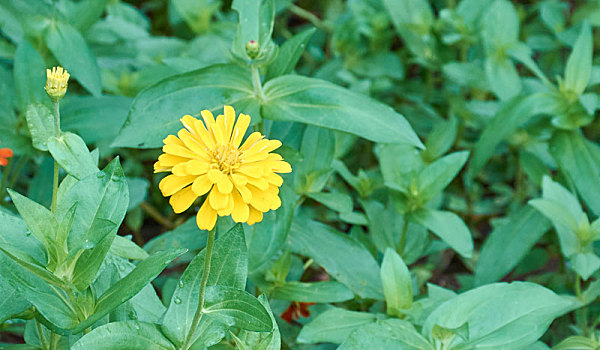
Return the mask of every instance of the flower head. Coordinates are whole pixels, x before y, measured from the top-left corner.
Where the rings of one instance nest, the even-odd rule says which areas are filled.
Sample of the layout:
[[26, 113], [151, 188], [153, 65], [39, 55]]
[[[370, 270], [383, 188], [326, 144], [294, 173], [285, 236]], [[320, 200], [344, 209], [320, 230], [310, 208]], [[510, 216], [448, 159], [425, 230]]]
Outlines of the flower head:
[[0, 148], [0, 165], [2, 166], [6, 166], [8, 163], [8, 158], [11, 158], [13, 155], [13, 151], [9, 148]]
[[314, 303], [300, 302], [294, 301], [290, 305], [290, 306], [279, 316], [290, 324], [294, 319], [299, 319], [304, 316], [305, 318], [310, 316], [310, 311], [308, 307], [316, 304]]
[[161, 181], [159, 187], [164, 197], [170, 196], [170, 203], [176, 213], [180, 213], [188, 209], [199, 196], [207, 195], [197, 215], [197, 224], [199, 228], [209, 230], [213, 228], [218, 216], [231, 216], [235, 222], [246, 222], [251, 225], [262, 220], [263, 213], [280, 207], [279, 188], [284, 181], [277, 173], [291, 173], [291, 166], [278, 154], [271, 152], [281, 146], [281, 141], [265, 139], [259, 132], [254, 132], [242, 143], [243, 138], [250, 124], [250, 116], [241, 113], [236, 121], [235, 110], [230, 106], [224, 106], [224, 115], [220, 115], [215, 119], [212, 113], [206, 109], [201, 112], [202, 121], [189, 115], [180, 118], [184, 128], [178, 131], [177, 136], [171, 135], [164, 139], [163, 153], [153, 167], [156, 172], [172, 172]]
[[46, 70], [47, 74], [47, 82], [45, 88], [47, 93], [53, 101], [57, 101], [61, 99], [66, 93], [68, 80], [70, 76], [68, 72], [59, 66], [57, 67], [53, 67], [52, 70], [48, 69]]

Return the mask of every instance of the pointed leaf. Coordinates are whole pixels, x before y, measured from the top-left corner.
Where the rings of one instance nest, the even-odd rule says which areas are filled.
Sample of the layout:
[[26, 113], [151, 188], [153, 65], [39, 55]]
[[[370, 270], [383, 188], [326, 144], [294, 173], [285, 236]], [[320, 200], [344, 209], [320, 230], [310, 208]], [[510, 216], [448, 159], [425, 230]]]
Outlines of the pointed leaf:
[[399, 255], [393, 249], [388, 248], [385, 252], [381, 267], [381, 277], [383, 285], [383, 290], [387, 306], [387, 314], [392, 315], [401, 316], [400, 309], [410, 309], [413, 300], [412, 283], [410, 273], [407, 266]]
[[160, 328], [156, 325], [144, 322], [131, 320], [125, 321], [109, 323], [94, 329], [89, 333], [80, 338], [71, 348], [73, 350], [79, 349], [84, 350], [108, 350], [117, 349], [140, 350], [154, 349], [157, 350], [176, 350], [175, 346], [160, 332]]
[[578, 95], [581, 95], [587, 86], [591, 76], [593, 49], [593, 44], [592, 31], [590, 25], [585, 21], [582, 26], [581, 31], [573, 47], [573, 49], [567, 61], [565, 72], [565, 87]]
[[464, 257], [471, 257], [473, 252], [473, 240], [470, 231], [460, 217], [451, 212], [427, 209], [422, 209], [411, 214], [411, 219], [424, 226], [430, 230], [445, 242], [453, 249]]

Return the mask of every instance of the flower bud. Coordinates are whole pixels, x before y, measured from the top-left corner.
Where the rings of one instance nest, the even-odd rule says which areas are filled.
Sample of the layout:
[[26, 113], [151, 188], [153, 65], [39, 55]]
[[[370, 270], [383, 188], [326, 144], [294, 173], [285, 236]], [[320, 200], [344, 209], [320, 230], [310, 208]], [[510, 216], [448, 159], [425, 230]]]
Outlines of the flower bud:
[[45, 88], [45, 90], [54, 103], [55, 102], [59, 101], [66, 93], [68, 82], [70, 76], [68, 72], [59, 66], [57, 67], [53, 67], [52, 70], [48, 69], [46, 70], [47, 74], [47, 82]]
[[248, 42], [247, 41], [245, 48], [247, 56], [251, 59], [255, 59], [258, 55], [260, 51], [260, 47], [257, 41], [253, 40], [252, 40]]

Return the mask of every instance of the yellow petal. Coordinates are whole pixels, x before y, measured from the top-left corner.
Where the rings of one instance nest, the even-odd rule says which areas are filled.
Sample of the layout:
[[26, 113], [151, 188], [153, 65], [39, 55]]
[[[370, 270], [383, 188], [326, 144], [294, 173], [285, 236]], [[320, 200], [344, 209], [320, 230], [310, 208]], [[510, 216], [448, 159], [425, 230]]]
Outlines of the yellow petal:
[[249, 214], [249, 216], [247, 222], [249, 225], [253, 225], [255, 223], [262, 221], [263, 217], [263, 213], [252, 207], [250, 207]]
[[215, 123], [215, 119], [212, 113], [208, 110], [202, 110], [201, 113], [201, 115], [203, 119], [207, 130], [210, 132], [216, 122]]
[[196, 195], [201, 196], [205, 194], [211, 189], [213, 184], [209, 179], [207, 175], [202, 175], [197, 177], [194, 181], [192, 185], [192, 189]]
[[215, 125], [213, 134], [214, 134], [217, 146], [218, 145], [222, 145], [227, 144], [229, 140], [226, 139], [226, 127], [225, 116], [223, 115], [218, 115], [216, 119], [216, 123]]
[[283, 183], [283, 178], [280, 176], [274, 173], [269, 173], [265, 175], [263, 175], [268, 182], [276, 186], [281, 186]]
[[220, 170], [216, 169], [210, 169], [207, 174], [212, 183], [217, 183], [225, 176]]
[[159, 161], [161, 166], [174, 166], [178, 164], [184, 162], [186, 162], [190, 159], [183, 157], [181, 157], [169, 154], [162, 154], [158, 157], [158, 161]]
[[277, 210], [281, 205], [281, 201], [280, 197], [276, 195], [277, 196], [274, 196], [272, 200], [270, 209], [273, 210]]
[[253, 177], [257, 178], [263, 175], [263, 169], [261, 166], [252, 164], [242, 164], [237, 170], [236, 172], [239, 173], [246, 175], [249, 177]]
[[250, 116], [240, 113], [234, 128], [232, 135], [232, 139], [231, 143], [234, 147], [238, 148], [240, 145], [246, 132], [251, 120]]
[[158, 161], [154, 163], [154, 173], [165, 172], [171, 171], [172, 167], [170, 166], [161, 166], [159, 161]]
[[253, 132], [253, 133], [249, 135], [249, 136], [239, 149], [243, 152], [244, 151], [248, 149], [257, 142], [263, 138], [262, 134], [258, 132]]
[[248, 181], [248, 179], [246, 176], [239, 174], [231, 174], [232, 181], [237, 185], [246, 185]]
[[195, 136], [199, 136], [195, 126], [197, 119], [190, 115], [184, 115], [180, 120], [182, 124], [191, 134]]
[[258, 178], [248, 177], [248, 183], [254, 186], [263, 191], [267, 190], [269, 188], [269, 184], [267, 180], [266, 179], [262, 177]]
[[273, 162], [269, 162], [269, 166], [270, 166], [273, 172], [280, 173], [290, 173], [292, 170], [290, 164], [284, 161], [275, 161]]
[[210, 164], [208, 162], [200, 160], [192, 160], [186, 163], [186, 172], [191, 175], [202, 175], [207, 173], [209, 169]]
[[199, 156], [184, 146], [177, 145], [173, 144], [166, 144], [168, 145], [164, 145], [162, 149], [165, 153], [181, 157], [190, 158], [188, 159], [193, 159], [198, 157]]
[[184, 129], [182, 129], [177, 132], [179, 137], [185, 145], [185, 147], [192, 151], [196, 156], [196, 157], [204, 159], [208, 161], [212, 158], [210, 156], [207, 152], [207, 148], [204, 144], [200, 142], [195, 138], [194, 138], [190, 132]]
[[229, 200], [229, 196], [218, 191], [218, 189], [213, 188], [213, 189], [208, 196], [208, 199], [213, 209], [218, 210], [226, 208], [228, 204]]
[[228, 176], [223, 176], [219, 182], [217, 184], [218, 190], [222, 193], [227, 194], [231, 192], [233, 188], [233, 184], [229, 178]]
[[223, 216], [227, 216], [231, 214], [234, 208], [234, 202], [231, 194], [229, 194], [227, 195], [228, 199], [228, 203], [226, 207], [217, 211], [218, 215]]
[[240, 185], [236, 184], [235, 186], [241, 195], [245, 203], [250, 203], [252, 199], [252, 194], [250, 190], [244, 185]]
[[174, 194], [174, 195], [170, 197], [169, 203], [170, 203], [175, 213], [179, 213], [183, 212], [189, 208], [194, 202], [198, 196], [192, 191], [191, 186], [189, 186]]
[[243, 200], [241, 196], [238, 191], [232, 191], [233, 202], [234, 204], [234, 208], [231, 214], [233, 220], [238, 223], [247, 221], [249, 216], [249, 207]]
[[224, 108], [225, 134], [225, 140], [228, 144], [231, 140], [231, 136], [235, 122], [236, 117], [235, 116], [235, 111], [233, 107], [231, 106], [225, 105]]
[[163, 142], [165, 145], [169, 144], [183, 146], [183, 142], [180, 140], [174, 135], [168, 135], [164, 140], [163, 138]]
[[198, 133], [198, 139], [202, 140], [202, 141], [209, 149], [213, 149], [215, 146], [215, 142], [214, 138], [211, 133], [207, 130], [204, 124], [200, 120], [196, 120], [194, 124], [195, 124], [195, 128], [197, 133]]
[[179, 176], [183, 176], [190, 175], [192, 174], [187, 173], [186, 168], [186, 163], [188, 162], [183, 162], [185, 163], [180, 163], [172, 167], [172, 171], [173, 175]]
[[168, 175], [159, 182], [159, 188], [165, 197], [173, 195], [176, 192], [192, 183], [196, 177], [194, 176], [182, 176]]
[[269, 211], [272, 205], [272, 200], [271, 196], [269, 196], [267, 192], [259, 190], [259, 189], [251, 185], [247, 186], [250, 191], [252, 195], [252, 199], [249, 203], [258, 210], [264, 212]]
[[214, 228], [217, 218], [217, 212], [209, 205], [208, 200], [205, 200], [203, 204], [197, 214], [196, 219], [197, 225], [200, 229], [205, 230], [211, 230]]

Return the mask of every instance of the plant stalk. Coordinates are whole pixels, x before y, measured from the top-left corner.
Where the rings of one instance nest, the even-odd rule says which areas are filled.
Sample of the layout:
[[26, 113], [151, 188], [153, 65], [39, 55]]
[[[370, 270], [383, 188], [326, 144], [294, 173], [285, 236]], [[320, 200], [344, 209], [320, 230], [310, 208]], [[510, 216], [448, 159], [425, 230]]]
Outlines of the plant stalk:
[[43, 350], [45, 350], [49, 349], [44, 336], [42, 328], [40, 322], [36, 319], [35, 318], [35, 322], [38, 333], [40, 339], [41, 345]]
[[262, 85], [260, 77], [259, 69], [254, 63], [251, 67], [252, 73], [252, 80], [255, 94], [259, 99], [261, 102], [266, 100], [262, 87]]
[[205, 298], [205, 294], [209, 273], [210, 275], [210, 267], [212, 256], [216, 230], [216, 223], [215, 226], [211, 231], [210, 229], [207, 239], [207, 243], [205, 251], [204, 264], [204, 268], [200, 287], [199, 298], [198, 306], [195, 313], [191, 327], [187, 336], [184, 344], [181, 349], [184, 350], [188, 350], [193, 343], [193, 337], [199, 325], [202, 316], [204, 311]]
[[[53, 184], [52, 203], [51, 210], [52, 208], [52, 213], [56, 213], [57, 201], [57, 197], [59, 177], [59, 165], [55, 158], [54, 161], [54, 167]], [[60, 137], [61, 132], [60, 129], [60, 119], [59, 102], [57, 101], [53, 103], [55, 115], [56, 126], [55, 127], [55, 133], [57, 138]]]
[[405, 242], [409, 221], [407, 215], [404, 215], [404, 222], [402, 231], [397, 249], [398, 254], [403, 258], [403, 254], [405, 246]]

